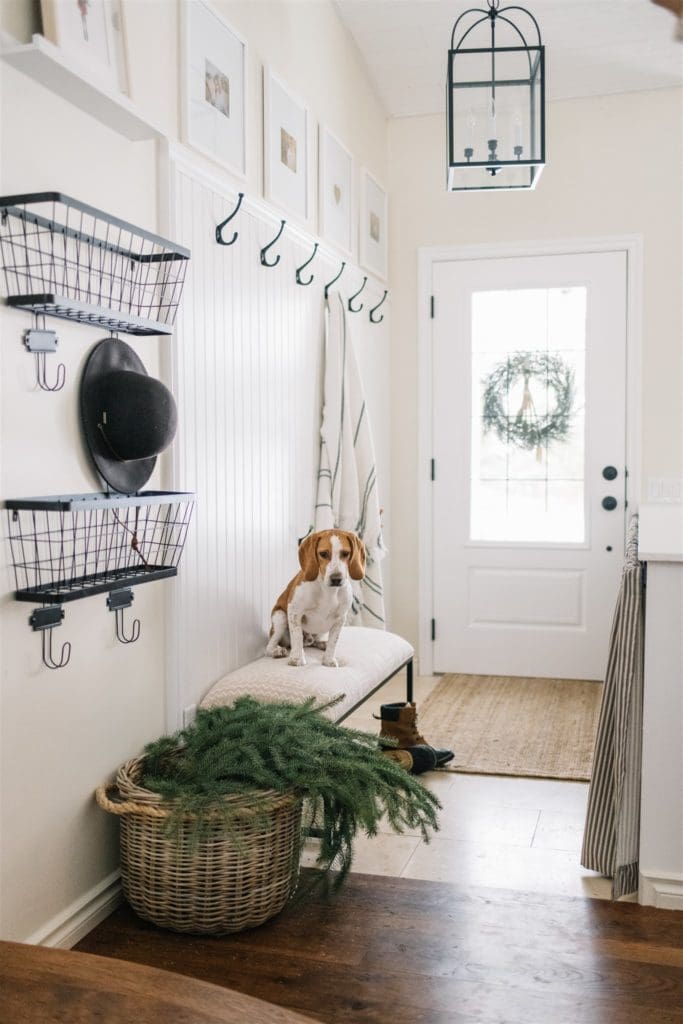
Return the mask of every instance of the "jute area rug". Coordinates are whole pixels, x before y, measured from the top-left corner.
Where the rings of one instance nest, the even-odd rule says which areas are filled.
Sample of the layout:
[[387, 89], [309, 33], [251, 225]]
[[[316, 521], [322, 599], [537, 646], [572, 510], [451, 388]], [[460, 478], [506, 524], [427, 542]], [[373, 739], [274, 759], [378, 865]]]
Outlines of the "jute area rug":
[[442, 677], [418, 710], [418, 728], [431, 745], [453, 750], [456, 756], [448, 767], [455, 772], [538, 777], [584, 781], [590, 779], [602, 690], [602, 683], [589, 681], [451, 674]]

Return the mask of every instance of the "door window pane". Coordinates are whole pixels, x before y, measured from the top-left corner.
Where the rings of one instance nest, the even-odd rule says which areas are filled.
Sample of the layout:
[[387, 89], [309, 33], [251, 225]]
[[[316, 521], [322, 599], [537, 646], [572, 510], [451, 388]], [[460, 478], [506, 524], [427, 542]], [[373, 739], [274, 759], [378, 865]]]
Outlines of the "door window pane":
[[582, 543], [586, 536], [584, 490], [585, 438], [586, 290], [585, 286], [476, 292], [472, 298], [472, 363], [471, 480], [470, 539], [492, 541]]

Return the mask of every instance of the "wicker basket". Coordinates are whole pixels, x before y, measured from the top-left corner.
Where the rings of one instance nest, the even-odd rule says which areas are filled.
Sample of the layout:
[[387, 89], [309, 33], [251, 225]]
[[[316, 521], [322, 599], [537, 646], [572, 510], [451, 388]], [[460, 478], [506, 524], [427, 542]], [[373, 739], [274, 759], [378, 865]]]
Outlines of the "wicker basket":
[[[138, 785], [145, 765], [141, 756], [122, 765], [113, 785], [97, 789], [96, 798], [101, 808], [120, 817], [121, 867], [124, 895], [137, 914], [159, 926], [181, 932], [224, 934], [258, 926], [283, 909], [297, 885], [300, 857], [302, 800], [298, 795], [263, 791], [224, 798], [238, 817], [229, 829], [222, 814], [209, 819], [198, 841], [191, 816], [184, 819], [178, 834], [169, 835], [165, 826], [174, 806], [160, 795]], [[267, 798], [267, 810], [263, 810], [263, 798]]]

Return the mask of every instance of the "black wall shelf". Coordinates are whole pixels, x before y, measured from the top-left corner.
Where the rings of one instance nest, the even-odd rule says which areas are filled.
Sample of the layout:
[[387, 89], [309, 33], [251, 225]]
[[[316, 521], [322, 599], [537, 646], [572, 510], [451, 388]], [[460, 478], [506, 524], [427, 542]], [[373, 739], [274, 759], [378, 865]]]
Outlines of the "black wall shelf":
[[8, 297], [7, 304], [12, 307], [38, 314], [92, 325], [105, 328], [112, 333], [124, 333], [132, 335], [147, 336], [170, 335], [173, 329], [172, 325], [163, 324], [130, 314], [122, 315], [63, 296], [52, 294], [40, 294]]
[[45, 192], [0, 197], [0, 251], [4, 272], [8, 305], [42, 315], [46, 315], [107, 328], [111, 331], [135, 335], [171, 335], [181, 297], [190, 253], [187, 249], [59, 192]]
[[139, 637], [140, 625], [136, 619], [132, 634], [126, 638], [122, 622], [122, 608], [131, 606], [132, 596], [129, 590], [122, 601], [122, 592], [131, 587], [176, 576], [193, 512], [195, 495], [189, 492], [147, 491], [132, 495], [102, 493], [14, 499], [4, 501], [8, 520], [8, 537], [16, 587], [14, 594], [15, 600], [48, 606], [35, 611], [28, 621], [34, 630], [42, 632], [43, 661], [48, 668], [63, 668], [69, 663], [71, 647], [65, 644], [58, 661], [53, 657], [51, 634], [64, 620], [61, 604], [104, 593], [115, 593], [119, 600], [109, 598], [108, 607], [117, 612], [116, 636], [123, 643], [131, 643]]
[[6, 500], [9, 542], [16, 583], [15, 598], [20, 601], [57, 604], [176, 575], [194, 505], [194, 493], [148, 491], [135, 495], [92, 494]]

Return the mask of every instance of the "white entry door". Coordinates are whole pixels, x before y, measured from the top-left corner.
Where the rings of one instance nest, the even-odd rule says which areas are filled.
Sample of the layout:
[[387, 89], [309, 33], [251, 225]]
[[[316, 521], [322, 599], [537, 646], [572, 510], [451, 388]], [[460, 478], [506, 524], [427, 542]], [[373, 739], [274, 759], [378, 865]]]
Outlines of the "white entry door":
[[604, 678], [610, 624], [620, 576], [624, 543], [626, 486], [626, 253], [600, 253], [440, 262], [433, 266], [434, 315], [433, 384], [433, 493], [434, 671], [594, 679]]

